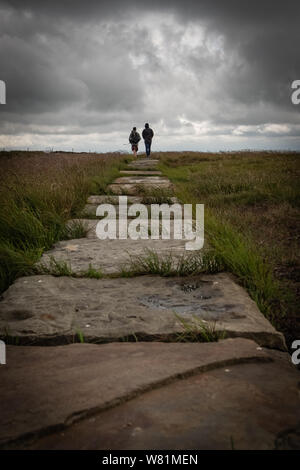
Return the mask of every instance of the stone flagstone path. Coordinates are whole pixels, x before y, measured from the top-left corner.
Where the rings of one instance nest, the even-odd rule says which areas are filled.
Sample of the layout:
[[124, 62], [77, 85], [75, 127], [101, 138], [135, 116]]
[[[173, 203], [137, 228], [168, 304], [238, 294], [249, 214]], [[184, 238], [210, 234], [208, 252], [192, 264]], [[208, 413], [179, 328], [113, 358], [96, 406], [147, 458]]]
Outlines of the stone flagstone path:
[[[114, 196], [89, 196], [84, 212], [90, 218], [82, 219], [88, 230], [85, 238], [59, 242], [42, 256], [41, 263], [49, 267], [51, 259], [66, 262], [78, 277], [55, 276], [46, 274], [18, 278], [2, 296], [0, 303], [0, 338], [19, 344], [7, 346], [7, 364], [0, 366], [0, 399], [1, 405], [0, 448], [35, 449], [229, 449], [273, 449], [300, 448], [299, 373], [291, 363], [282, 334], [275, 330], [247, 294], [228, 273], [206, 274], [189, 277], [162, 277], [150, 275], [133, 277], [120, 277], [121, 270], [132, 257], [144, 255], [145, 249], [152, 249], [160, 256], [172, 255], [176, 260], [185, 254], [185, 240], [99, 240], [95, 234], [97, 205], [107, 202], [117, 204], [119, 194], [128, 194], [128, 204], [142, 202], [141, 188], [172, 188], [171, 183], [157, 170], [158, 160], [141, 159], [131, 163], [109, 187]], [[182, 321], [194, 326], [215, 324], [215, 330], [226, 333], [225, 339], [209, 343], [174, 342], [184, 330]], [[107, 276], [101, 279], [82, 277], [90, 265]], [[81, 339], [85, 344], [73, 343]]]

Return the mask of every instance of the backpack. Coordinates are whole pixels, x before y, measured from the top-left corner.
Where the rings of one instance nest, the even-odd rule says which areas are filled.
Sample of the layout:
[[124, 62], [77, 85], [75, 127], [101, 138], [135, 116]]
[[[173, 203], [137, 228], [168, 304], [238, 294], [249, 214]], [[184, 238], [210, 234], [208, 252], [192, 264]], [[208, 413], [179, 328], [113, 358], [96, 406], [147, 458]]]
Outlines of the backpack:
[[130, 136], [129, 140], [131, 144], [137, 144], [140, 140], [141, 139], [139, 133], [136, 131], [132, 131], [130, 135]]

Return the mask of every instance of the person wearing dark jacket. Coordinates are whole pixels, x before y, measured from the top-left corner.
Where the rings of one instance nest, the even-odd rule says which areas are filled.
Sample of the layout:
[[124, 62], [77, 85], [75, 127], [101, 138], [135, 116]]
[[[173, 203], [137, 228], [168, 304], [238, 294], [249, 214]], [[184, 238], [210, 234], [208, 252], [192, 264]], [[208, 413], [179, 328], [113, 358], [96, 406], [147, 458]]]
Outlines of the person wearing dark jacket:
[[133, 127], [129, 137], [129, 141], [131, 144], [133, 153], [135, 157], [137, 156], [138, 146], [138, 144], [141, 139], [140, 134], [137, 132], [136, 127]]
[[154, 134], [153, 130], [150, 128], [148, 123], [146, 123], [145, 126], [145, 128], [142, 133], [142, 136], [144, 140], [145, 144], [146, 153], [147, 157], [150, 157], [151, 149], [152, 137], [153, 139]]

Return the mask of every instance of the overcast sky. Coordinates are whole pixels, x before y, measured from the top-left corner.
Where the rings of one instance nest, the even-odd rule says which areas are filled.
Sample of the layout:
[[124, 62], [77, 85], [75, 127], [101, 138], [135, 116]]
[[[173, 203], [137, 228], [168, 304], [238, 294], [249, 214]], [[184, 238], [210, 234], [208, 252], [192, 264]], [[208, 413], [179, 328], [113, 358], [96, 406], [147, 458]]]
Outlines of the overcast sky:
[[82, 150], [129, 150], [128, 135], [134, 124], [141, 131], [145, 122], [149, 122], [155, 133], [152, 150], [178, 150], [283, 149], [300, 149], [300, 106], [291, 103], [291, 83], [300, 77], [300, 2], [296, 0], [275, 1], [263, 0], [219, 0], [142, 1], [60, 0], [0, 1], [0, 79], [5, 81], [7, 89], [7, 105], [0, 105], [0, 147], [11, 148]]

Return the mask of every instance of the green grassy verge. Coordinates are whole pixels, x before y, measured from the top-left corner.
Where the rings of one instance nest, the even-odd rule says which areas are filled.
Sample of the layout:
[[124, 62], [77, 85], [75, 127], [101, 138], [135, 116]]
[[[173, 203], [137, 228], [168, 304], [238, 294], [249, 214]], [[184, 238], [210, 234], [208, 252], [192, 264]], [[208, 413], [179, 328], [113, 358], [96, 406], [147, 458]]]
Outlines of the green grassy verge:
[[296, 338], [300, 337], [299, 306], [299, 247], [298, 243], [299, 225], [299, 207], [300, 193], [299, 189], [300, 155], [296, 153], [254, 152], [239, 152], [211, 154], [191, 152], [166, 153], [154, 155], [160, 159], [159, 169], [175, 184], [177, 197], [184, 203], [205, 203], [205, 237], [210, 247], [226, 269], [236, 275], [239, 281], [248, 291], [250, 295], [257, 303], [260, 309], [286, 337], [288, 345]]
[[83, 207], [89, 194], [104, 194], [106, 185], [119, 175], [119, 170], [123, 168], [130, 157], [117, 154], [78, 154], [58, 153], [48, 154], [41, 152], [0, 152], [1, 182], [0, 197], [0, 291], [5, 290], [13, 281], [16, 277], [33, 272], [33, 266], [40, 257], [44, 250], [48, 249], [56, 242], [62, 239], [77, 238], [85, 234], [85, 229], [79, 224], [67, 224], [67, 220], [78, 215]]

